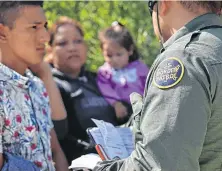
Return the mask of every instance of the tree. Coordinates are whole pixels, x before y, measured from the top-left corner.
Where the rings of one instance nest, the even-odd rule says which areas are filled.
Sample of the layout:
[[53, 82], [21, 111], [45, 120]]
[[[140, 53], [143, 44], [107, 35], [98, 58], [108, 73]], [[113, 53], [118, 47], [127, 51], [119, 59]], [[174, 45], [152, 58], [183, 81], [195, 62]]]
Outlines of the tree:
[[158, 53], [159, 49], [159, 44], [153, 33], [152, 23], [151, 18], [148, 11], [147, 2], [131, 1], [106, 1], [44, 1], [44, 8], [46, 12], [46, 15], [49, 21], [49, 26], [60, 16], [67, 16], [72, 18], [80, 22], [85, 33], [85, 39], [87, 43], [89, 48], [87, 64], [87, 68], [93, 71], [96, 71], [100, 65], [104, 62], [100, 47], [100, 43], [98, 39], [98, 31], [105, 28], [110, 26], [113, 21], [118, 21], [124, 24], [129, 30], [133, 36], [138, 49], [142, 57], [146, 64], [150, 66]]

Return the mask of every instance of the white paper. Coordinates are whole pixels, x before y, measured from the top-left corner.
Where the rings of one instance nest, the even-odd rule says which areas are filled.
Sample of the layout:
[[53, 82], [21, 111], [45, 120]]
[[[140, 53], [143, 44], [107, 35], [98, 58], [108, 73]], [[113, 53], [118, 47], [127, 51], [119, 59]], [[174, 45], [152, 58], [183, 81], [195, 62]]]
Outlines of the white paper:
[[104, 141], [104, 139], [101, 133], [99, 128], [92, 128], [90, 131], [91, 135], [92, 135], [95, 142], [95, 143], [100, 145], [104, 148], [103, 149], [107, 156], [105, 156], [107, 161], [108, 158], [107, 158], [109, 155], [109, 153]]
[[100, 157], [99, 156], [99, 155], [92, 153], [91, 154], [83, 155], [80, 157], [72, 161], [72, 163], [70, 167], [69, 165], [69, 169], [77, 170], [82, 169], [89, 169], [93, 170], [97, 163], [101, 161], [102, 161]]
[[119, 127], [121, 128], [117, 128], [117, 130], [124, 143], [125, 146], [128, 152], [128, 156], [131, 155], [131, 154], [135, 147], [134, 146], [133, 137], [132, 130], [130, 128], [124, 127]]
[[[99, 130], [101, 134], [100, 136], [98, 132], [93, 135], [95, 142], [96, 140], [96, 144], [98, 144], [102, 145], [103, 148], [104, 146], [104, 150], [110, 159], [112, 159], [116, 157], [118, 157], [121, 159], [126, 158], [131, 154], [132, 150], [133, 148], [134, 150], [133, 143], [132, 133], [131, 130], [128, 128], [116, 128], [110, 123], [105, 122], [100, 120], [92, 119], [98, 127]], [[103, 136], [103, 141], [102, 139]]]

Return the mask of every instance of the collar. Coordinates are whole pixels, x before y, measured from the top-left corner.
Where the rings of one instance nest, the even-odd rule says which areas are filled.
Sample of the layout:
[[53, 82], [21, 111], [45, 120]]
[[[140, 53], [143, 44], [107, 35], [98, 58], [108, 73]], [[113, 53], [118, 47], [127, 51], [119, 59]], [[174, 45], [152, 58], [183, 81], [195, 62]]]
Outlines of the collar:
[[15, 71], [11, 69], [5, 65], [1, 63], [0, 64], [0, 81], [5, 81], [10, 82], [10, 83], [22, 88], [22, 87], [24, 88], [28, 88], [31, 84], [31, 80], [32, 80], [34, 76], [31, 71], [27, 69], [25, 73], [25, 76], [22, 75]]
[[88, 82], [88, 80], [84, 73], [85, 69], [84, 71], [84, 67], [82, 67], [80, 74], [77, 78], [73, 78], [57, 69], [58, 68], [52, 68], [52, 72], [54, 76], [59, 77], [61, 79], [69, 81], [73, 81], [77, 80], [85, 82]]
[[213, 13], [208, 13], [199, 16], [194, 19], [181, 28], [173, 35], [163, 44], [164, 48], [164, 49], [161, 50], [161, 52], [165, 49], [170, 46], [177, 40], [187, 34], [201, 29], [201, 28], [214, 25], [222, 25], [221, 22], [220, 17], [217, 15]]

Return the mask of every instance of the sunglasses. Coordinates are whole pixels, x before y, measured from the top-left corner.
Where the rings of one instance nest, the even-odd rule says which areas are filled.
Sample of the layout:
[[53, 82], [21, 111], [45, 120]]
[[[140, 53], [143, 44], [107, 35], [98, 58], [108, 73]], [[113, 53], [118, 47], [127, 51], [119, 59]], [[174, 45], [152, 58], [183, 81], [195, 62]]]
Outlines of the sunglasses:
[[158, 1], [154, 1], [150, 0], [152, 1], [148, 1], [148, 6], [151, 17], [152, 15], [152, 14], [154, 6]]
[[121, 23], [117, 21], [114, 21], [111, 25], [112, 27], [119, 26], [123, 27], [125, 26]]

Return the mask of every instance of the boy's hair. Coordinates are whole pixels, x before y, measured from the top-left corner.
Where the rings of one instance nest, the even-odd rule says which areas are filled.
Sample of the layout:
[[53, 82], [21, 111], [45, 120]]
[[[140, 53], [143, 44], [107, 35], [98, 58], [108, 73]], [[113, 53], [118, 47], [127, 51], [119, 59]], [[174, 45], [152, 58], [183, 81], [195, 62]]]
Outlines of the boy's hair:
[[59, 17], [55, 23], [53, 25], [50, 30], [50, 38], [49, 45], [52, 46], [54, 41], [55, 34], [57, 33], [59, 27], [63, 26], [64, 25], [73, 25], [79, 32], [82, 37], [84, 37], [84, 33], [82, 29], [80, 24], [76, 21], [66, 16], [62, 16], [60, 17]]
[[116, 22], [113, 22], [111, 27], [108, 28], [100, 32], [99, 33], [99, 39], [101, 43], [101, 48], [103, 48], [103, 44], [105, 41], [105, 40], [109, 39], [113, 40], [119, 44], [119, 45], [123, 47], [128, 51], [130, 51], [132, 47], [133, 49], [133, 53], [130, 57], [129, 55], [129, 62], [132, 62], [138, 59], [139, 59], [139, 54], [137, 50], [136, 46], [133, 40], [133, 38], [128, 30], [125, 26], [120, 23]]
[[2, 0], [4, 1], [0, 1], [0, 23], [7, 26], [11, 29], [13, 28], [15, 20], [16, 20], [19, 15], [19, 7], [30, 5], [38, 6], [43, 7], [43, 1], [6, 1]]
[[220, 11], [222, 6], [222, 2], [220, 1], [193, 1], [181, 0], [180, 3], [183, 7], [192, 12], [196, 12], [197, 9], [200, 8], [206, 9], [207, 11], [218, 14]]

